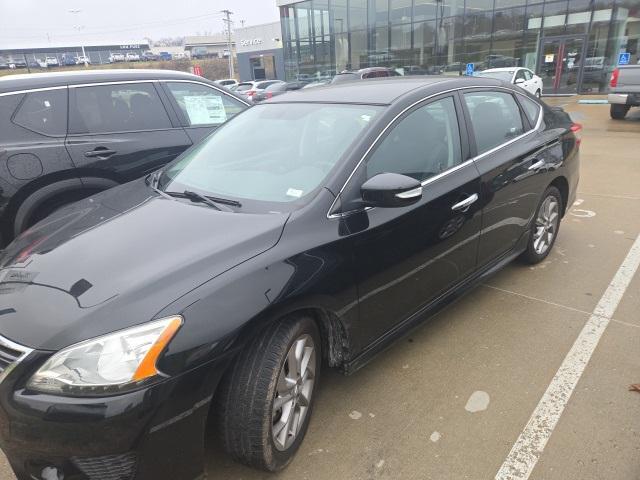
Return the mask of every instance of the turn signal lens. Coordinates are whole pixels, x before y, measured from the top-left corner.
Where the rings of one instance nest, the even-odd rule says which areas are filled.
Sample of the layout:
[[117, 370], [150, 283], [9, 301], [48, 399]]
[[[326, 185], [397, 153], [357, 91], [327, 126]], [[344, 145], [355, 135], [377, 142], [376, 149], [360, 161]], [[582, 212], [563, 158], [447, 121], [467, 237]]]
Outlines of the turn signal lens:
[[580, 146], [582, 139], [582, 133], [583, 127], [581, 124], [577, 123], [573, 123], [570, 129], [575, 135], [577, 140], [577, 145]]

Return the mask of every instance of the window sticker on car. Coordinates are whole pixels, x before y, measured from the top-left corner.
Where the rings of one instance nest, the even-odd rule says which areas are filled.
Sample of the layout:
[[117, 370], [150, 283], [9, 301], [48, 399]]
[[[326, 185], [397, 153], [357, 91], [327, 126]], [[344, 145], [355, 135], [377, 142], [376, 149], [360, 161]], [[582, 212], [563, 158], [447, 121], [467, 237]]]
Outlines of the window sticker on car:
[[226, 112], [222, 98], [218, 96], [185, 96], [183, 98], [186, 110], [191, 124], [219, 124], [224, 123], [227, 119]]
[[303, 191], [298, 189], [290, 188], [289, 188], [286, 193], [287, 196], [299, 198], [303, 195]]

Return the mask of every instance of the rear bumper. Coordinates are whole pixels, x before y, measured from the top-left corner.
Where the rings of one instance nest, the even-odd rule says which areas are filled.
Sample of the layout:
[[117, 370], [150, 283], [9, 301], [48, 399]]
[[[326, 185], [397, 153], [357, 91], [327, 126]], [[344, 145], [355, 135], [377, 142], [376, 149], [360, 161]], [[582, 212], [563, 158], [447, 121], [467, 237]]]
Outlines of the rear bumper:
[[611, 104], [617, 104], [633, 106], [640, 106], [640, 94], [609, 93], [608, 98], [608, 102]]
[[19, 388], [19, 383], [10, 382], [17, 369], [0, 386], [0, 446], [7, 456], [18, 480], [61, 478], [68, 480], [142, 480], [168, 478], [175, 480], [192, 480], [204, 477], [204, 443], [206, 423], [213, 391], [223, 371], [218, 365], [207, 365], [143, 390], [106, 398], [81, 398], [59, 397], [28, 392]]

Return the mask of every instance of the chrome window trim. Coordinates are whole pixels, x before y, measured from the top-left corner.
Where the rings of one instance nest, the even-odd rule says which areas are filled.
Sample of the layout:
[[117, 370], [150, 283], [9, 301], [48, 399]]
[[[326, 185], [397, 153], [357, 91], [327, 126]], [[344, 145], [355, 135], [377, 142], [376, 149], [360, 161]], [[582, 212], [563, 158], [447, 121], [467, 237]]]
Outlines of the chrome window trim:
[[39, 88], [19, 90], [1, 93], [0, 92], [0, 97], [15, 95], [30, 93], [35, 92], [64, 89], [68, 88], [67, 84], [61, 86], [45, 87]]
[[22, 353], [19, 357], [0, 374], [0, 383], [2, 383], [5, 379], [15, 368], [15, 367], [31, 354], [34, 350], [30, 348], [20, 345], [0, 335], [0, 345], [8, 348]]
[[[345, 212], [331, 214], [336, 202], [355, 173], [382, 137], [396, 121], [408, 111], [420, 104], [438, 96], [469, 89], [495, 89], [502, 90], [529, 98], [526, 94], [506, 87], [497, 86], [476, 85], [472, 86], [460, 87], [439, 92], [423, 98], [415, 102], [404, 109], [393, 118], [389, 122], [375, 139], [358, 162], [336, 196], [325, 216], [329, 219], [341, 218], [352, 214], [359, 211], [367, 211], [376, 207], [367, 207], [363, 210], [352, 210]], [[422, 187], [434, 182], [479, 160], [539, 130], [543, 119], [543, 108], [539, 106], [538, 120], [535, 127], [519, 136], [495, 147], [488, 151], [467, 160], [462, 163], [440, 173], [421, 182]]]

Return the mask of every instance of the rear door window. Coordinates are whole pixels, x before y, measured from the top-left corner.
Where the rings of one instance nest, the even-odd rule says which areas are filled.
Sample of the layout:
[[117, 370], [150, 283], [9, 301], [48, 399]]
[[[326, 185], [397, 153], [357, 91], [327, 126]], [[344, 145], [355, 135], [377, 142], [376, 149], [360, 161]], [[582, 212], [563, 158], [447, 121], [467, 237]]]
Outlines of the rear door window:
[[28, 93], [25, 97], [14, 116], [13, 121], [16, 124], [35, 132], [49, 136], [64, 136], [67, 132], [67, 88]]
[[185, 82], [167, 82], [166, 84], [171, 94], [175, 100], [188, 126], [213, 125], [220, 125], [236, 115], [245, 109], [246, 105], [239, 101], [213, 88], [200, 84]]
[[521, 135], [525, 131], [519, 107], [512, 95], [504, 92], [483, 91], [479, 92], [464, 93], [464, 100], [469, 111], [477, 148], [477, 154], [482, 154]]
[[128, 83], [108, 85], [80, 87], [75, 88], [70, 114], [70, 132], [78, 134], [155, 130], [172, 128], [171, 122], [155, 88], [151, 83]]
[[519, 96], [519, 99], [524, 111], [527, 118], [532, 126], [536, 126], [540, 113], [541, 109], [540, 105], [536, 102], [530, 99], [523, 96]]

